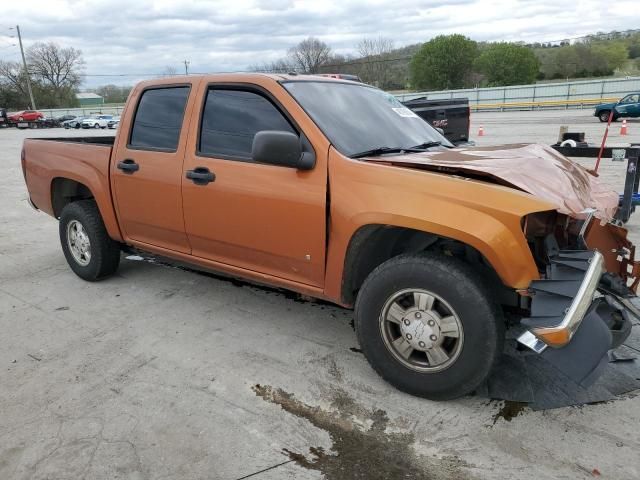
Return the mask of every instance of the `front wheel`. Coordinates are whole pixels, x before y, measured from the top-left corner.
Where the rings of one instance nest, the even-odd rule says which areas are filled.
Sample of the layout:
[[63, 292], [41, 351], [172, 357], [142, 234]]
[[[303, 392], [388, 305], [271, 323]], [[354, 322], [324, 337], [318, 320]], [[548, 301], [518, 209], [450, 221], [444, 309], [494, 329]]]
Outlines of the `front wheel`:
[[60, 216], [59, 231], [61, 244], [66, 260], [73, 271], [80, 277], [89, 281], [95, 281], [113, 274], [118, 269], [120, 258], [120, 245], [109, 237], [96, 204], [93, 200], [82, 200], [65, 205]]
[[99, 129], [100, 127], [100, 125], [96, 123], [94, 126], [95, 129]]
[[355, 324], [359, 343], [369, 363], [384, 379], [402, 391], [435, 400], [442, 400], [456, 398], [472, 392], [487, 378], [500, 354], [504, 339], [504, 322], [502, 315], [477, 274], [467, 265], [456, 259], [439, 255], [403, 255], [391, 259], [378, 267], [367, 277], [358, 295], [355, 310]]

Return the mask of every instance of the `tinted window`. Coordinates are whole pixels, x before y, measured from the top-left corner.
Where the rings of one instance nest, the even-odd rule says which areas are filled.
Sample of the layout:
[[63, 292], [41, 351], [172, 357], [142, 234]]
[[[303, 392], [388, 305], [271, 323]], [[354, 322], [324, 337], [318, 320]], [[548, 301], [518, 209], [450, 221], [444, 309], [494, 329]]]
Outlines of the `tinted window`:
[[257, 132], [264, 130], [278, 130], [296, 133], [286, 119], [280, 112], [268, 99], [254, 92], [235, 90], [209, 89], [203, 113], [199, 151], [204, 154], [226, 156], [247, 159], [251, 158], [253, 138]]
[[146, 90], [140, 99], [131, 132], [130, 145], [134, 147], [168, 150], [176, 150], [178, 144], [185, 107], [190, 87], [172, 87], [168, 88]]

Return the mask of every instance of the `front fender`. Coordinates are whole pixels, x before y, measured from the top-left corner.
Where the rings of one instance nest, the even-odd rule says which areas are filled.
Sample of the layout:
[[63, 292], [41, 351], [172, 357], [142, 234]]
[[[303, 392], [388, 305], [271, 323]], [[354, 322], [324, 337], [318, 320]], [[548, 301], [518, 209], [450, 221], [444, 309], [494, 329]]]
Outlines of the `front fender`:
[[480, 252], [492, 266], [504, 284], [515, 289], [526, 289], [531, 281], [539, 278], [538, 270], [522, 230], [521, 218], [531, 212], [555, 209], [552, 205], [520, 191], [484, 182], [472, 181], [437, 173], [350, 160], [333, 153], [330, 165], [330, 188], [331, 192], [329, 242], [325, 289], [327, 297], [340, 298], [345, 262], [350, 242], [357, 231], [367, 225], [387, 225], [412, 229], [456, 240], [471, 246]]

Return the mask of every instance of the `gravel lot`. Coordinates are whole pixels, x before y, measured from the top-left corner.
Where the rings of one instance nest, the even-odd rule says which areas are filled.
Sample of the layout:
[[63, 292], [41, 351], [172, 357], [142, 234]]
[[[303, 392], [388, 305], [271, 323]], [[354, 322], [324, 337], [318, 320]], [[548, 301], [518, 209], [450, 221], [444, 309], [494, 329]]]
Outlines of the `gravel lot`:
[[[323, 304], [302, 301], [295, 296], [147, 262], [124, 260], [116, 277], [92, 285], [77, 278], [67, 266], [59, 246], [56, 221], [28, 207], [19, 159], [22, 140], [30, 136], [81, 135], [86, 132], [57, 130], [23, 131], [0, 130], [0, 278], [0, 463], [0, 479], [284, 479], [399, 478], [392, 473], [398, 464], [407, 478], [444, 479], [523, 479], [640, 478], [640, 397], [632, 394], [608, 403], [538, 412], [473, 397], [441, 404], [401, 394], [378, 378], [360, 353], [351, 324], [352, 312]], [[486, 134], [477, 143], [553, 142], [562, 123], [598, 142], [604, 127], [586, 111], [482, 113], [472, 115], [473, 134], [481, 124]], [[624, 183], [624, 165], [606, 160], [601, 176], [619, 191]], [[620, 123], [614, 124], [610, 144], [640, 141], [640, 122], [629, 122], [630, 135], [622, 139], [618, 134]], [[636, 241], [640, 239], [640, 214], [630, 225]]]

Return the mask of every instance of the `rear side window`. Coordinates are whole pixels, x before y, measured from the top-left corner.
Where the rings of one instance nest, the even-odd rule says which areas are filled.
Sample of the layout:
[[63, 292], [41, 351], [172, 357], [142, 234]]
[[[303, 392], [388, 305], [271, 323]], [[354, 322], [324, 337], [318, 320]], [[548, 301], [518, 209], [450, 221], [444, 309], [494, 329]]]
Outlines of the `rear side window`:
[[144, 90], [138, 105], [131, 133], [129, 146], [135, 148], [168, 151], [175, 151], [178, 145], [185, 107], [189, 92], [189, 86]]
[[199, 153], [206, 155], [236, 158], [242, 160], [247, 160], [251, 158], [253, 138], [257, 132], [264, 130], [277, 130], [297, 133], [283, 115], [271, 101], [259, 94], [251, 91], [220, 89], [209, 89], [204, 108], [200, 136]]

